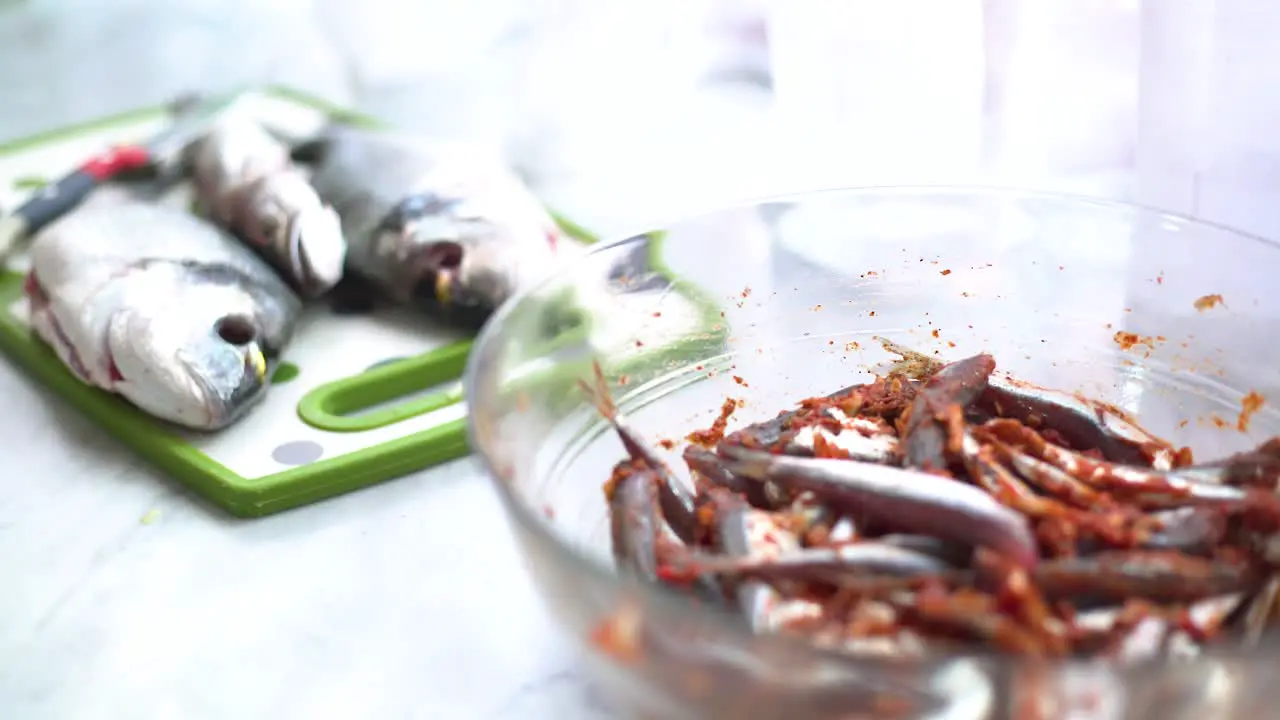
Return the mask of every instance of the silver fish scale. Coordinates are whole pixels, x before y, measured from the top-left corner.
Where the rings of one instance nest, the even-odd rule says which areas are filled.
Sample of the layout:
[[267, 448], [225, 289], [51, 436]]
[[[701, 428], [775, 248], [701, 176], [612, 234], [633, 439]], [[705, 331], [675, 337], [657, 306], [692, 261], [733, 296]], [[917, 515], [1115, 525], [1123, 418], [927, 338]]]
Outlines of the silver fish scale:
[[349, 261], [358, 265], [360, 256], [369, 251], [367, 240], [390, 210], [409, 192], [416, 188], [434, 164], [431, 153], [404, 138], [342, 128], [333, 128], [326, 134], [324, 156], [310, 179], [320, 196], [336, 210], [341, 218], [343, 233], [351, 244]]
[[211, 268], [229, 268], [241, 274], [248, 283], [245, 287], [263, 306], [263, 342], [276, 349], [288, 343], [302, 304], [285, 282], [258, 256], [221, 229], [182, 210], [107, 193], [47, 227], [33, 241], [30, 252], [32, 267], [37, 270], [41, 282], [53, 291], [78, 285], [84, 292], [147, 261], [164, 261]]
[[212, 189], [205, 201], [220, 201], [220, 196], [248, 181], [286, 167], [289, 163], [287, 148], [254, 121], [237, 116], [230, 116], [215, 124], [205, 136], [190, 148], [196, 182]]
[[72, 257], [77, 264], [104, 263], [122, 268], [144, 260], [172, 260], [233, 267], [273, 294], [293, 294], [287, 286], [265, 262], [222, 230], [185, 212], [168, 207], [105, 195], [101, 198], [64, 217], [48, 228], [32, 243], [32, 266], [64, 265]]

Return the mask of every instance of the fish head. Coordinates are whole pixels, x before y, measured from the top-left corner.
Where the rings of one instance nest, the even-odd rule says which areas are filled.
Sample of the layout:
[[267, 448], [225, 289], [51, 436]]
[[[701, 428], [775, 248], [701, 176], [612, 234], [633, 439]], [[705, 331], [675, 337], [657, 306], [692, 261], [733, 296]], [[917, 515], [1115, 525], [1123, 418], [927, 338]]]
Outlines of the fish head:
[[339, 217], [331, 207], [322, 205], [304, 207], [292, 216], [286, 226], [287, 239], [285, 247], [289, 248], [289, 260], [300, 290], [304, 296], [316, 296], [330, 289], [342, 279], [347, 246], [342, 231]]
[[[480, 223], [467, 223], [453, 239], [435, 239], [421, 244], [412, 264], [417, 273], [415, 296], [453, 313], [488, 315], [511, 297], [541, 268], [547, 266], [541, 255], [508, 241], [501, 228], [479, 227]], [[420, 223], [419, 239], [423, 228]]]
[[260, 185], [259, 203], [256, 213], [263, 244], [273, 249], [280, 268], [303, 296], [315, 297], [330, 289], [342, 279], [347, 247], [339, 216], [331, 207], [323, 203], [303, 175], [295, 172], [281, 172], [265, 177]]
[[262, 398], [269, 382], [267, 353], [262, 340], [264, 329], [247, 297], [222, 289], [180, 293], [178, 298], [167, 297], [153, 307], [133, 307], [118, 312], [112, 321], [108, 337], [108, 350], [120, 378], [116, 386], [117, 391], [149, 414], [192, 429], [215, 430], [231, 424]]
[[551, 267], [555, 261], [558, 233], [550, 232], [536, 215], [524, 222], [523, 215], [481, 212], [472, 201], [434, 195], [423, 195], [405, 199], [392, 215], [392, 222], [383, 225], [383, 233], [394, 233], [395, 237], [382, 239], [409, 250], [400, 272], [407, 273], [416, 298], [445, 311], [465, 315], [485, 316], [521, 289], [525, 280]]

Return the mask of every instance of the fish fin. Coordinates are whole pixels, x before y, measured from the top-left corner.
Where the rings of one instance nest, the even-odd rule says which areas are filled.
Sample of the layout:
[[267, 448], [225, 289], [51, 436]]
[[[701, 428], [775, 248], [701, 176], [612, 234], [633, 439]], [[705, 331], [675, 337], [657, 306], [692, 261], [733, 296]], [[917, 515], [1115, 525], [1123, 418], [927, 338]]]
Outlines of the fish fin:
[[914, 380], [926, 380], [943, 368], [946, 364], [940, 360], [900, 344], [881, 336], [872, 336], [886, 352], [897, 357], [899, 359], [871, 368], [877, 375], [886, 376], [892, 374], [903, 375]]
[[625, 293], [634, 293], [668, 289], [671, 285], [671, 281], [652, 267], [651, 254], [655, 238], [654, 234], [643, 234], [632, 239], [627, 254], [616, 262], [610, 269], [608, 275], [608, 284]]

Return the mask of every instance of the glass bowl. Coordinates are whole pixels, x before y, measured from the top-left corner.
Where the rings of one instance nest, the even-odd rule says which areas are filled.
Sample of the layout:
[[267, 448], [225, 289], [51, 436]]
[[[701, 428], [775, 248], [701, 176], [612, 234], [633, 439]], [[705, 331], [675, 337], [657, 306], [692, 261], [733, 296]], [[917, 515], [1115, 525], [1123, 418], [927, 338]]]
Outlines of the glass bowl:
[[[576, 385], [599, 359], [620, 408], [655, 442], [708, 426], [727, 397], [743, 401], [729, 427], [772, 417], [799, 400], [870, 379], [870, 370], [892, 358], [875, 339], [880, 336], [948, 360], [989, 351], [1001, 370], [1031, 382], [1084, 393], [1126, 409], [1157, 434], [1195, 449], [1200, 460], [1250, 447], [1280, 431], [1280, 415], [1267, 403], [1243, 430], [1237, 425], [1243, 396], [1251, 390], [1271, 399], [1280, 385], [1280, 353], [1272, 340], [1280, 323], [1280, 293], [1268, 291], [1280, 275], [1280, 251], [1267, 241], [1154, 210], [1080, 198], [987, 188], [872, 188], [814, 193], [725, 209], [594, 250], [539, 287], [506, 304], [483, 330], [465, 373], [472, 445], [495, 480], [530, 572], [554, 616], [586, 647], [601, 684], [636, 715], [661, 718], [941, 717], [958, 719], [1008, 717], [1264, 717], [1279, 699], [1275, 653], [1269, 648], [1203, 654], [1193, 660], [1121, 665], [1078, 661], [1051, 664], [993, 656], [871, 661], [821, 650], [795, 639], [751, 635], [733, 617], [659, 588], [637, 584], [613, 571], [602, 484], [625, 452]], [[601, 651], [604, 632], [643, 640], [644, 652]], [[571, 295], [581, 311], [565, 313]], [[677, 446], [669, 459], [682, 469]]]

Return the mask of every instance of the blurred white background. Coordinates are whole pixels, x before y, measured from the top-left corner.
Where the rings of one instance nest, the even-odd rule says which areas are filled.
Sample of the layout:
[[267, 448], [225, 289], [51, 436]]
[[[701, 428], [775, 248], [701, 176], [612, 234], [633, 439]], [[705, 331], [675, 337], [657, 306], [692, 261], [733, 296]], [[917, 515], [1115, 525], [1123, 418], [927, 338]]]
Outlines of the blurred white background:
[[[0, 141], [166, 100], [181, 92], [280, 82], [383, 118], [409, 131], [496, 144], [550, 203], [599, 233], [622, 233], [735, 200], [844, 184], [983, 182], [1134, 200], [1280, 239], [1280, 3], [1244, 0], [297, 0], [0, 0]], [[579, 682], [502, 538], [467, 548], [416, 548], [434, 511], [474, 525], [503, 522], [488, 488], [465, 461], [431, 470], [430, 475], [250, 524], [232, 525], [178, 496], [96, 430], [35, 394], [32, 385], [10, 370], [0, 375], [12, 412], [36, 437], [12, 474], [24, 483], [75, 477], [81, 493], [55, 489], [9, 509], [41, 544], [9, 543], [8, 567], [36, 567], [50, 600], [18, 582], [8, 625], [1, 624], [0, 717], [284, 717], [267, 703], [308, 716], [598, 718], [601, 712]], [[473, 586], [439, 592], [409, 577], [412, 595], [380, 594], [367, 566], [377, 559], [385, 588], [414, 554], [447, 555], [478, 578]], [[248, 629], [232, 617], [201, 618], [199, 582], [233, 583], [236, 598], [280, 600]], [[150, 567], [158, 555], [176, 580], [173, 597], [139, 598], [125, 579]], [[156, 492], [173, 494], [163, 536], [136, 534], [139, 497]], [[154, 607], [180, 632], [152, 641], [146, 664], [111, 638], [152, 628]], [[423, 607], [447, 608], [451, 627], [486, 631], [458, 650], [420, 615]], [[285, 575], [297, 597], [314, 589], [319, 600], [304, 615], [272, 594]], [[517, 606], [495, 613], [482, 602], [486, 592]], [[223, 710], [257, 701], [258, 715]], [[732, 237], [735, 252], [753, 252], [742, 237]]]
[[[694, 91], [701, 79], [735, 67], [734, 57], [750, 57], [760, 75], [767, 75], [760, 32], [746, 29], [747, 43], [735, 42], [743, 6], [751, 23], [751, 8], [733, 0], [655, 0], [645, 3], [574, 0], [478, 0], [468, 3], [322, 0], [119, 0], [0, 0], [0, 138], [14, 138], [49, 127], [158, 102], [186, 89], [218, 89], [263, 81], [287, 84], [376, 115], [415, 132], [501, 143], [521, 170], [553, 200], [575, 191], [567, 185], [589, 176], [591, 187], [609, 188], [607, 203], [586, 202], [593, 223], [611, 228], [649, 215], [647, 208], [662, 208], [696, 188], [717, 185], [689, 167], [708, 168], [732, 159], [724, 153], [757, 141], [733, 130], [734, 125], [758, 127], [760, 113], [741, 113], [734, 103]], [[746, 101], [752, 111], [764, 106]]]
[[1280, 179], [1275, 132], [1280, 115], [1280, 65], [1271, 46], [1280, 26], [1280, 8], [1251, 0], [898, 0], [688, 0], [477, 0], [470, 2], [371, 0], [118, 0], [0, 0], [0, 137], [16, 137], [48, 126], [155, 102], [185, 89], [270, 81], [291, 84], [423, 132], [501, 143], [522, 170], [549, 196], [594, 194], [580, 206], [611, 228], [682, 213], [733, 198], [844, 183], [986, 181], [1128, 198], [1214, 219], [1272, 236], [1280, 234], [1280, 213], [1266, 191]]

